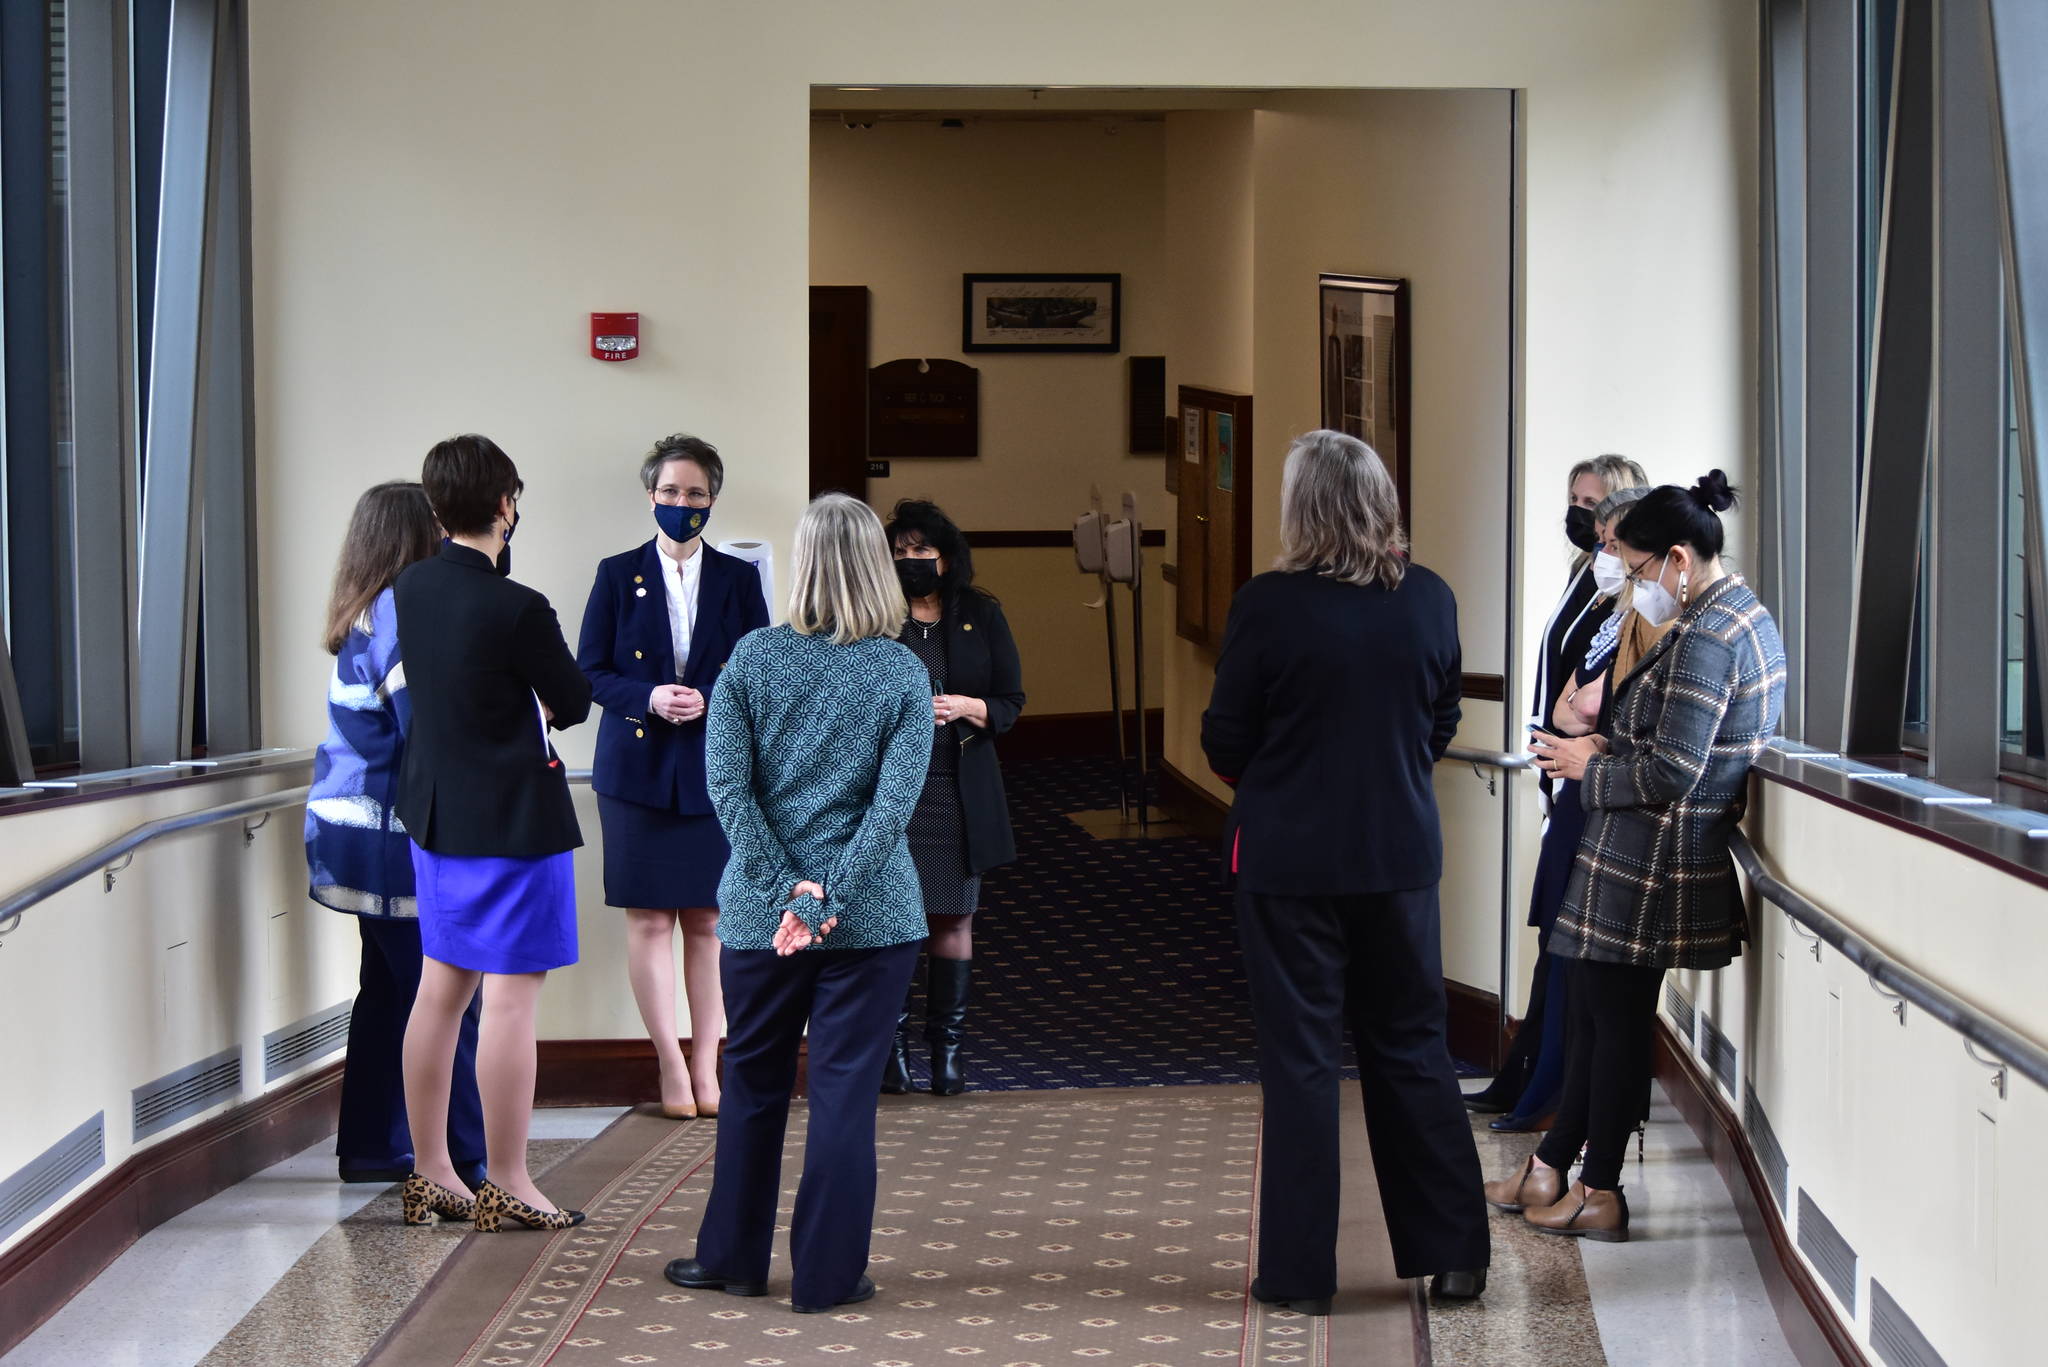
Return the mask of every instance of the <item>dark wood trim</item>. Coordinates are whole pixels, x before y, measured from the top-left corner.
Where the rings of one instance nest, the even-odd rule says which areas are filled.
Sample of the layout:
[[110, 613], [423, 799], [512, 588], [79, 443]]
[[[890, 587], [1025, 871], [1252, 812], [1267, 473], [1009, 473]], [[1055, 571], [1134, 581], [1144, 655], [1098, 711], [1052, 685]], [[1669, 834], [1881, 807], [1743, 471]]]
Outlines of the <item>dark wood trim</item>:
[[[2021, 832], [1968, 817], [1949, 807], [1930, 808], [1879, 783], [1861, 782], [1768, 750], [1753, 764], [1752, 773], [1761, 781], [1767, 781], [1869, 819], [1897, 831], [1932, 842], [2039, 887], [2048, 889], [2048, 840], [2031, 839]], [[1925, 778], [1926, 764], [1904, 756], [1855, 756], [1862, 761]]]
[[1463, 673], [1461, 677], [1461, 691], [1464, 698], [1469, 700], [1503, 702], [1506, 698], [1504, 676], [1493, 674]]
[[1204, 839], [1220, 840], [1226, 827], [1229, 805], [1190, 778], [1168, 761], [1161, 759], [1155, 781], [1158, 806]]
[[[289, 771], [303, 769], [310, 774], [314, 751], [306, 750], [225, 764], [219, 767], [115, 779], [90, 780], [83, 787], [37, 790], [33, 793], [0, 797], [0, 818], [198, 786], [271, 775], [285, 776]], [[38, 772], [37, 779], [79, 780], [75, 764], [66, 771]]]
[[1504, 1058], [1507, 1042], [1500, 1029], [1498, 995], [1445, 978], [1447, 1004], [1447, 1031], [1450, 1053], [1459, 1060], [1497, 1070]]
[[[643, 1037], [623, 1038], [545, 1039], [538, 1041], [535, 1105], [544, 1107], [634, 1105], [659, 1101], [658, 1068], [651, 1040]], [[807, 1043], [800, 1045], [796, 1095], [805, 1095], [807, 1087]], [[691, 1039], [680, 1040], [686, 1056], [692, 1048]]]
[[338, 1116], [342, 1065], [338, 1060], [286, 1085], [140, 1151], [65, 1203], [30, 1235], [0, 1258], [0, 1355], [6, 1354], [100, 1274], [121, 1252], [158, 1225], [334, 1133]]
[[[1007, 761], [1080, 758], [1115, 755], [1116, 744], [1109, 710], [1092, 712], [1034, 714], [1025, 712], [999, 742], [1001, 756]], [[1158, 754], [1163, 746], [1164, 708], [1148, 708], [1145, 726], [1150, 753]], [[1136, 711], [1127, 708], [1122, 716], [1126, 754], [1136, 755]]]
[[1795, 1356], [1806, 1367], [1871, 1367], [1851, 1331], [1834, 1312], [1826, 1290], [1798, 1254], [1744, 1130], [1732, 1107], [1662, 1017], [1656, 1020], [1655, 1074], [1718, 1170], [1736, 1208], [1775, 1311]]
[[[966, 536], [970, 547], [976, 550], [989, 549], [1072, 549], [1073, 533], [1071, 529], [1061, 530], [988, 530], [967, 532]], [[1164, 529], [1141, 528], [1141, 545], [1147, 547], [1163, 547], [1166, 543]]]

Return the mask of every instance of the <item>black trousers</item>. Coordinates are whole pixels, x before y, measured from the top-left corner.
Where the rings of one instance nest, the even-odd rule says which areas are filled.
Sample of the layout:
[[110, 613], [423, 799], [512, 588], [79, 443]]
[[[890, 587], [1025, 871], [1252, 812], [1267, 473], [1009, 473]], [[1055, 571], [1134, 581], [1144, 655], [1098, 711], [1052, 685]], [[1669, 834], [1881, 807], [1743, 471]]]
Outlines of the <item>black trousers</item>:
[[1489, 1266], [1490, 1246], [1478, 1156], [1447, 1045], [1437, 888], [1341, 897], [1295, 898], [1239, 892], [1236, 915], [1251, 991], [1266, 1119], [1262, 1133], [1258, 1274], [1267, 1292], [1307, 1298], [1336, 1291], [1336, 1243], [1339, 1215], [1339, 1099], [1342, 1041], [1348, 1023], [1358, 1055], [1367, 1128], [1398, 1275], [1406, 1278]]
[[1567, 1051], [1563, 1091], [1555, 1122], [1536, 1152], [1545, 1165], [1568, 1170], [1584, 1145], [1586, 1156], [1580, 1180], [1590, 1188], [1618, 1188], [1629, 1135], [1647, 1113], [1653, 1065], [1654, 1018], [1665, 969], [1552, 957], [1551, 968], [1569, 973]]
[[[422, 974], [422, 935], [417, 919], [358, 916], [362, 944], [358, 994], [352, 1009], [337, 1135], [337, 1153], [341, 1169], [410, 1168], [414, 1156], [403, 1091], [402, 1052], [404, 1034]], [[458, 1169], [483, 1169], [485, 1150], [482, 1110], [475, 1075], [481, 994], [473, 996], [460, 1024], [449, 1103], [448, 1141], [450, 1155]]]
[[781, 1190], [781, 1159], [799, 1052], [808, 1022], [808, 1135], [791, 1223], [792, 1297], [801, 1306], [829, 1306], [851, 1292], [868, 1265], [877, 1182], [875, 1132], [880, 1080], [922, 941], [874, 949], [811, 949], [783, 959], [770, 950], [721, 949], [721, 979], [728, 1023], [713, 1183], [694, 1254], [705, 1269], [735, 1281], [766, 1282]]

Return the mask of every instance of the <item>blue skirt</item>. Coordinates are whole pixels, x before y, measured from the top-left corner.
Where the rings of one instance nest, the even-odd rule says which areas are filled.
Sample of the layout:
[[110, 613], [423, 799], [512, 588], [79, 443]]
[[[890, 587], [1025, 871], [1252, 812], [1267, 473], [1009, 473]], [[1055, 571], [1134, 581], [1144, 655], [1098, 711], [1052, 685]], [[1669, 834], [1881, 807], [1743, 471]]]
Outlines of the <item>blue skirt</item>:
[[687, 815], [601, 794], [597, 798], [602, 834], [606, 904], [617, 908], [658, 910], [717, 907], [717, 888], [731, 851], [715, 815]]
[[502, 974], [544, 972], [576, 963], [578, 955], [575, 877], [572, 851], [536, 858], [454, 856], [431, 853], [414, 844], [412, 848], [424, 956], [466, 970]]

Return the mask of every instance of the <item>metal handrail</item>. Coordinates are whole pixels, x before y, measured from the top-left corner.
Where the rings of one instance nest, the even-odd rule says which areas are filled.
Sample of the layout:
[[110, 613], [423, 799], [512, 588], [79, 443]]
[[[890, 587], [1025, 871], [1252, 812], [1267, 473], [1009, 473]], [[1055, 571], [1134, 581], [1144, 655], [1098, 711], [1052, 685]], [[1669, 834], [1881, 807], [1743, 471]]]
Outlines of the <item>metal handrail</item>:
[[1444, 760], [1509, 771], [1525, 770], [1533, 767], [1533, 756], [1525, 753], [1519, 754], [1501, 751], [1492, 751], [1452, 745], [1445, 753]]
[[1767, 901], [1807, 928], [1866, 974], [1871, 984], [1883, 994], [1920, 1009], [1964, 1038], [1966, 1048], [1979, 1045], [1997, 1061], [1995, 1082], [2002, 1097], [2005, 1093], [2004, 1067], [2009, 1067], [2048, 1090], [2048, 1050], [1991, 1018], [1917, 972], [1896, 961], [1864, 937], [1771, 874], [1745, 834], [1738, 828], [1731, 837], [1731, 850], [1747, 879]]

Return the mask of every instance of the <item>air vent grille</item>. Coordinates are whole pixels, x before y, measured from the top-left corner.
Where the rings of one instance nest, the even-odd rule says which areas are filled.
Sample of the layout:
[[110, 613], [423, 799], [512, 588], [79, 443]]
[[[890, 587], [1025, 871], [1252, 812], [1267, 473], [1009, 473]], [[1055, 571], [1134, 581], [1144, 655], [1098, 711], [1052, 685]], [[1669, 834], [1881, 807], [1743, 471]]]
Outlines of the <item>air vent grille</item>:
[[1789, 1170], [1788, 1161], [1753, 1087], [1748, 1085], [1745, 1089], [1744, 1126], [1751, 1139], [1752, 1146], [1780, 1212], [1787, 1211]]
[[138, 1141], [163, 1130], [241, 1093], [242, 1063], [240, 1047], [235, 1047], [180, 1069], [132, 1091], [133, 1138]]
[[12, 1175], [0, 1181], [0, 1241], [9, 1238], [63, 1198], [105, 1163], [105, 1128], [103, 1111], [71, 1132]]
[[1665, 1008], [1689, 1045], [1696, 1039], [1695, 1029], [1695, 1010], [1692, 1001], [1673, 983], [1666, 983]]
[[1882, 1285], [1873, 1278], [1871, 1310], [1871, 1344], [1887, 1367], [1946, 1367], [1945, 1360], [1931, 1345], [1916, 1325], [1897, 1304]]
[[1856, 1254], [1803, 1188], [1799, 1194], [1797, 1226], [1799, 1247], [1812, 1262], [1852, 1319], [1856, 1313]]
[[1710, 1014], [1702, 1013], [1704, 1053], [1712, 1073], [1732, 1097], [1738, 1092], [1737, 1051], [1732, 1041], [1717, 1028]]
[[267, 1034], [264, 1039], [264, 1075], [266, 1084], [344, 1046], [348, 1038], [352, 1001], [346, 1001]]

